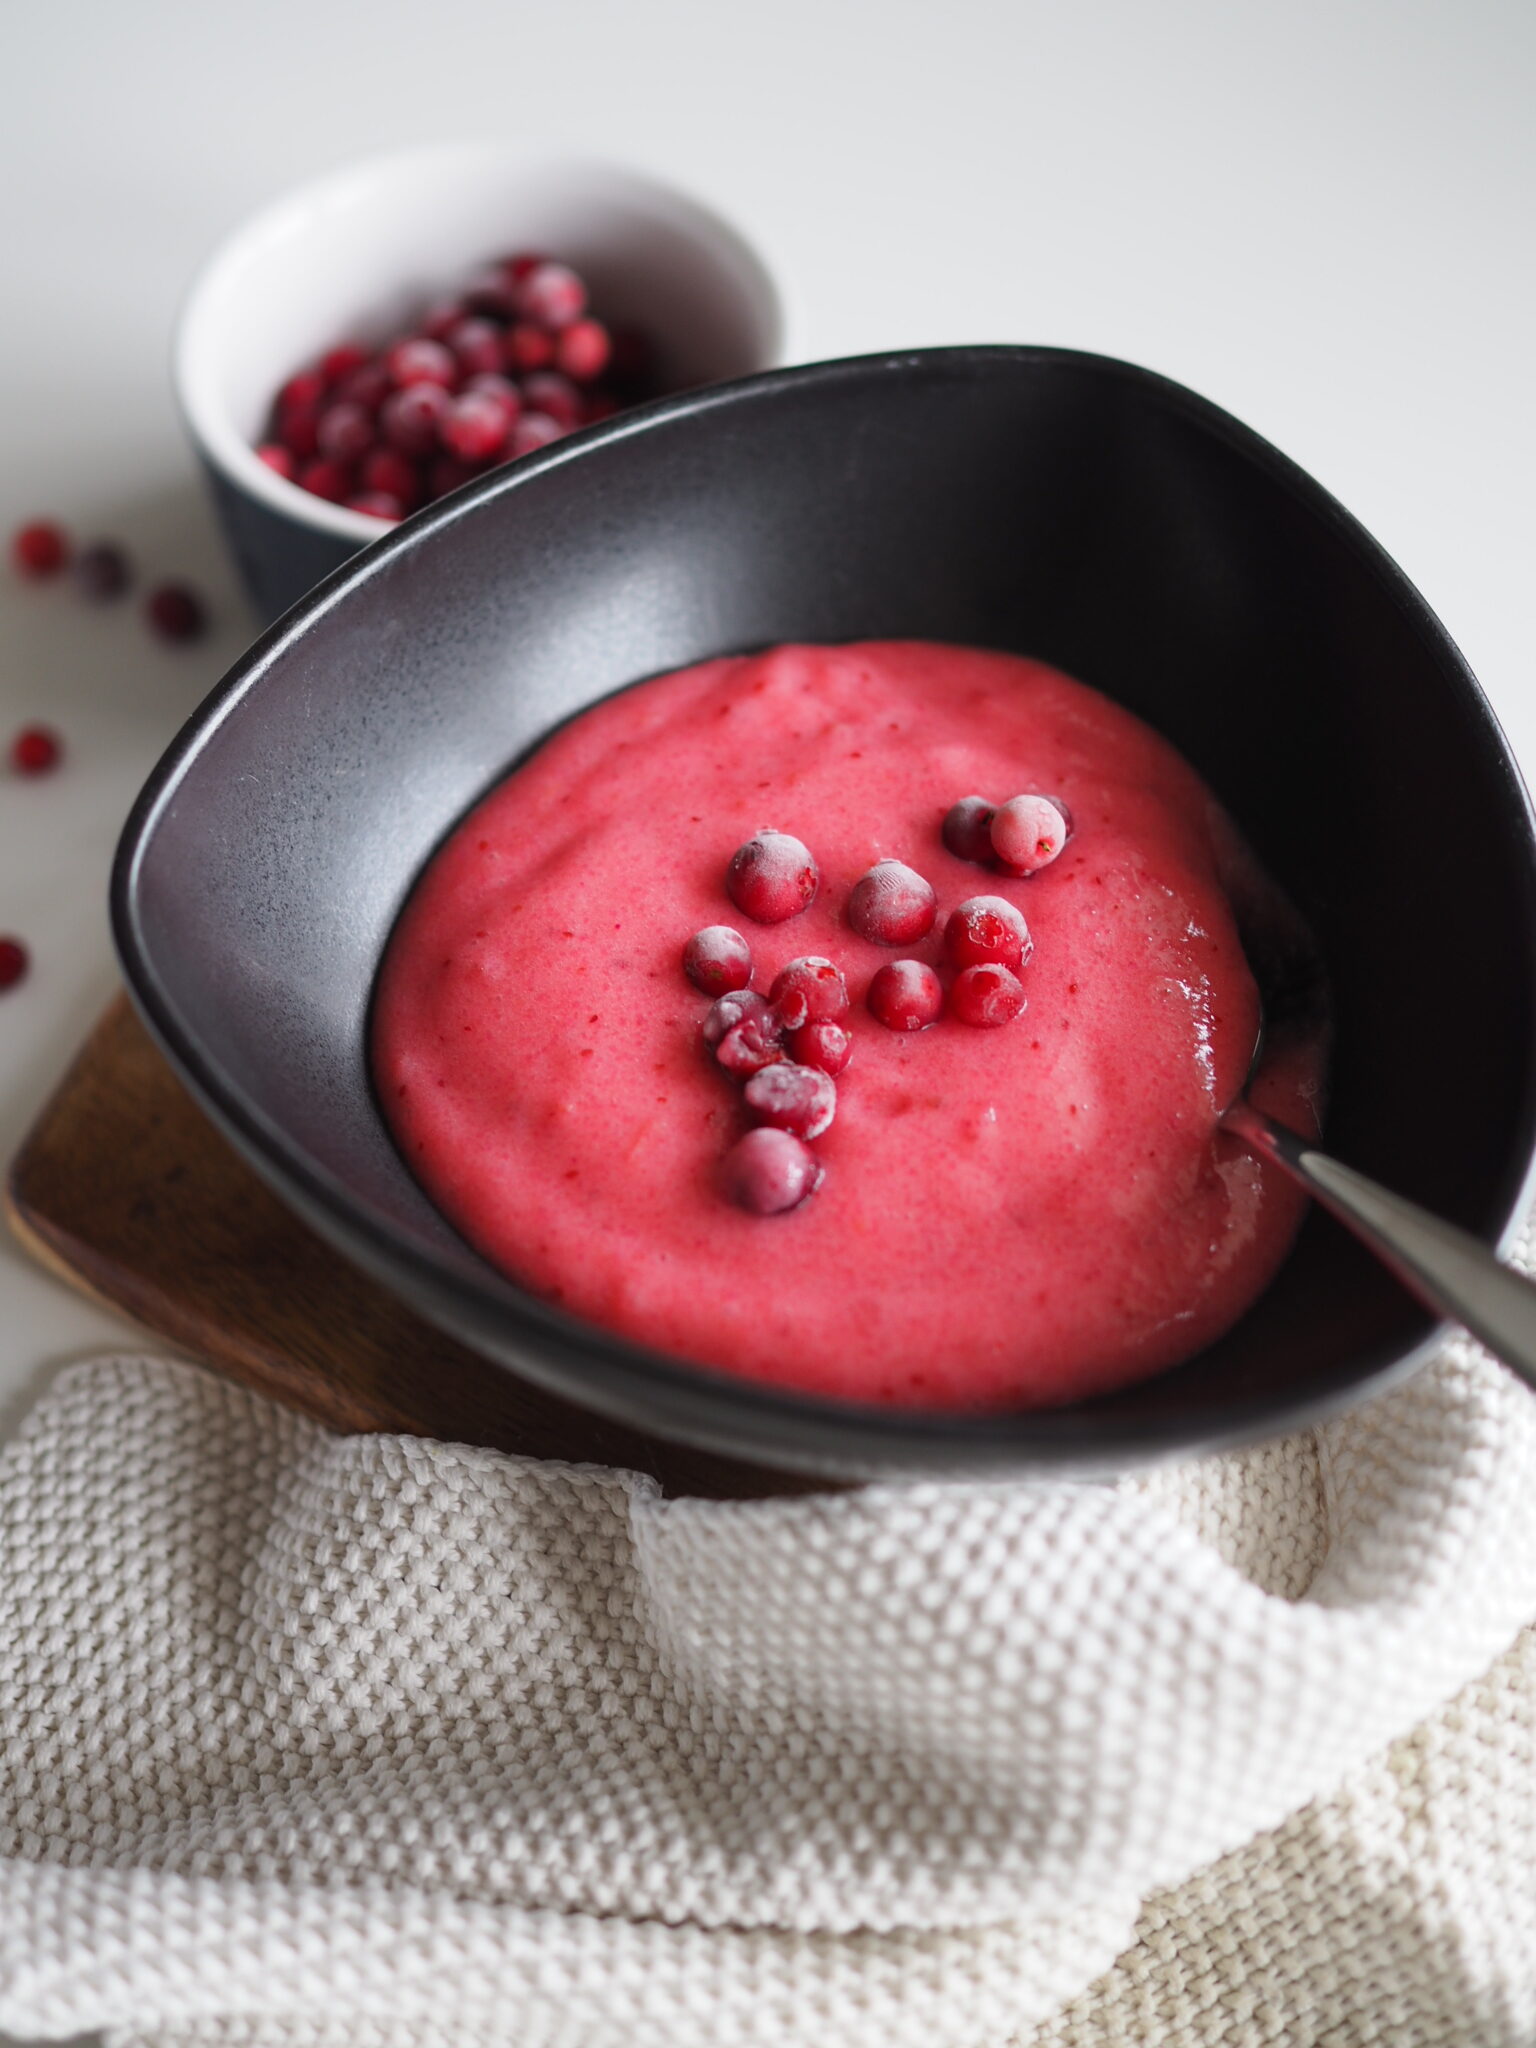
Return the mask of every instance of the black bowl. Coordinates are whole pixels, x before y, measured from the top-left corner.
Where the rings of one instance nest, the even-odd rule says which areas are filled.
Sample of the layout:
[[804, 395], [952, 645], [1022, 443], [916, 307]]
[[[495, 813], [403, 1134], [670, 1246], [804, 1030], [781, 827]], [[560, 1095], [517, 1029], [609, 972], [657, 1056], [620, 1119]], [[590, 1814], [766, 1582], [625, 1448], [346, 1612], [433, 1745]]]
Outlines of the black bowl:
[[1427, 1357], [1435, 1326], [1336, 1225], [1314, 1212], [1275, 1284], [1224, 1340], [1152, 1382], [1075, 1407], [972, 1418], [859, 1408], [755, 1386], [632, 1347], [519, 1291], [463, 1243], [404, 1170], [370, 1094], [364, 1031], [380, 951], [417, 872], [447, 830], [516, 757], [561, 720], [625, 683], [717, 654], [791, 640], [920, 637], [1021, 651], [1055, 663], [1127, 705], [1170, 737], [1222, 797], [1316, 930], [1333, 983], [1337, 1030], [1328, 1139], [1341, 1157], [1496, 1244], [1506, 1240], [1530, 1178], [1536, 1105], [1536, 842], [1523, 785], [1487, 704], [1443, 628], [1381, 550], [1314, 482], [1233, 419], [1173, 383], [1111, 360], [1042, 349], [988, 348], [895, 355], [773, 373], [631, 413], [475, 483], [341, 569], [260, 641], [200, 709], [156, 770], [127, 824], [112, 885], [116, 940], [141, 1011], [200, 1098], [273, 1186], [320, 1231], [422, 1313], [509, 1367], [621, 1421], [759, 1461], [841, 1474], [1097, 1472], [1302, 1426], [1397, 1380]]

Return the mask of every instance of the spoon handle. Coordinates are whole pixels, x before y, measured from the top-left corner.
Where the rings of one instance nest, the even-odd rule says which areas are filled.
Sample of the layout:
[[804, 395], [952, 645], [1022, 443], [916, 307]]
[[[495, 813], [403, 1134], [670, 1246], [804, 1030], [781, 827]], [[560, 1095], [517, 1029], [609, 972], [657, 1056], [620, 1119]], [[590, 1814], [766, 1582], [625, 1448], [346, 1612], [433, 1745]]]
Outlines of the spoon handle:
[[1536, 1386], [1536, 1285], [1498, 1260], [1485, 1244], [1317, 1150], [1313, 1145], [1240, 1101], [1224, 1114], [1223, 1126], [1259, 1157], [1270, 1158], [1358, 1236], [1414, 1295], [1435, 1311], [1457, 1321], [1529, 1384]]

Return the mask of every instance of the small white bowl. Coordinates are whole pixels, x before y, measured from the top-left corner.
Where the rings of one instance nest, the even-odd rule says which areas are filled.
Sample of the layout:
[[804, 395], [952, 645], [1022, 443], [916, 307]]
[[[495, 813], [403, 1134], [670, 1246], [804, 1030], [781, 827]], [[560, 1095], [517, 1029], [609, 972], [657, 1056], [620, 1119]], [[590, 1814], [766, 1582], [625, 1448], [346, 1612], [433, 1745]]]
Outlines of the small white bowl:
[[344, 340], [375, 346], [403, 330], [434, 300], [460, 288], [487, 262], [523, 247], [543, 250], [580, 270], [603, 317], [643, 329], [657, 345], [665, 389], [678, 389], [750, 374], [778, 362], [784, 329], [779, 294], [762, 260], [735, 229], [701, 202], [644, 175], [600, 163], [540, 159], [513, 145], [479, 142], [425, 146], [366, 160], [292, 191], [246, 222], [220, 245], [195, 281], [177, 326], [172, 362], [175, 391], [244, 580], [264, 618], [275, 617], [358, 549], [391, 530], [389, 523], [323, 500], [278, 476], [254, 453], [275, 394], [290, 375]]

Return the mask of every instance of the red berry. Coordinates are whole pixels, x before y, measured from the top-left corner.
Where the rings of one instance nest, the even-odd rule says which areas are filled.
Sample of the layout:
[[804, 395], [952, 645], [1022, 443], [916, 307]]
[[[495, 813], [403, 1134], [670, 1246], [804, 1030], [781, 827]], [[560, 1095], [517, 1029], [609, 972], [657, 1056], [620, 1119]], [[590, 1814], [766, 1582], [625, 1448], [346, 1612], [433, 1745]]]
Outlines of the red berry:
[[321, 411], [317, 424], [317, 440], [321, 456], [347, 465], [356, 462], [372, 444], [374, 436], [373, 421], [368, 412], [355, 402], [342, 400]]
[[767, 827], [737, 849], [727, 869], [726, 888], [731, 900], [744, 914], [761, 923], [778, 923], [806, 909], [816, 896], [820, 873], [809, 849], [797, 838]]
[[722, 1182], [728, 1198], [750, 1213], [764, 1216], [791, 1211], [817, 1189], [825, 1175], [823, 1165], [802, 1141], [789, 1132], [762, 1125], [750, 1131], [733, 1146], [722, 1163]]
[[335, 398], [360, 405], [371, 415], [375, 415], [393, 388], [387, 367], [382, 358], [370, 358], [356, 367], [340, 380], [333, 394]]
[[522, 412], [522, 398], [515, 384], [503, 374], [492, 371], [477, 373], [466, 381], [463, 395], [476, 394], [492, 398], [502, 409], [509, 429]]
[[468, 317], [457, 322], [442, 339], [450, 350], [465, 375], [499, 370], [502, 365], [502, 330], [491, 321], [480, 317]]
[[979, 896], [966, 900], [952, 912], [945, 926], [944, 943], [947, 956], [956, 969], [995, 963], [1017, 970], [1033, 953], [1033, 943], [1023, 916], [1009, 900], [996, 896]]
[[404, 516], [405, 508], [401, 501], [391, 493], [376, 491], [361, 491], [344, 500], [347, 508], [376, 518], [397, 522]]
[[315, 406], [293, 408], [280, 413], [278, 421], [278, 440], [299, 461], [313, 458], [317, 452], [319, 408]]
[[352, 491], [350, 466], [328, 459], [321, 458], [307, 463], [300, 469], [297, 480], [301, 488], [330, 502], [342, 503]]
[[542, 252], [524, 252], [516, 253], [503, 261], [502, 269], [510, 286], [520, 283], [549, 258]]
[[744, 987], [724, 994], [713, 1003], [701, 1026], [701, 1037], [707, 1046], [716, 1047], [731, 1030], [748, 1018], [755, 1018], [765, 1026], [778, 1027], [778, 1022], [768, 1002], [760, 995]]
[[297, 472], [297, 459], [292, 451], [280, 443], [270, 442], [259, 445], [256, 451], [259, 459], [280, 476], [292, 482]]
[[522, 413], [512, 426], [508, 447], [509, 456], [516, 457], [531, 453], [564, 437], [567, 429], [547, 414], [536, 411]]
[[22, 942], [11, 936], [0, 936], [0, 991], [8, 990], [24, 978], [29, 968], [30, 957], [26, 947]]
[[280, 414], [292, 411], [311, 411], [317, 409], [324, 396], [324, 380], [317, 370], [304, 370], [290, 377], [279, 390], [276, 401], [276, 408]]
[[715, 1048], [716, 1060], [724, 1070], [739, 1079], [744, 1079], [767, 1066], [783, 1060], [782, 1025], [771, 1009], [765, 1014], [754, 1010], [725, 1033]]
[[783, 968], [772, 984], [770, 1000], [785, 1030], [795, 1030], [812, 1021], [835, 1021], [848, 1014], [849, 1000], [843, 975], [830, 960], [817, 956], [806, 956], [792, 961]]
[[473, 316], [491, 315], [502, 322], [510, 318], [514, 310], [514, 296], [511, 282], [502, 266], [491, 266], [479, 272], [470, 280], [461, 297], [461, 307]]
[[600, 321], [583, 317], [565, 327], [558, 336], [555, 353], [556, 368], [569, 378], [582, 383], [590, 382], [602, 374], [608, 363], [611, 352], [611, 341], [607, 330]]
[[926, 935], [935, 921], [937, 900], [931, 885], [917, 872], [896, 859], [884, 859], [868, 870], [854, 885], [847, 905], [848, 922], [861, 937], [887, 946], [908, 944]]
[[705, 993], [716, 996], [749, 987], [753, 972], [752, 954], [747, 941], [731, 927], [716, 925], [697, 931], [688, 942], [683, 955], [684, 970], [691, 983]]
[[415, 466], [393, 446], [373, 449], [365, 458], [359, 471], [359, 481], [363, 491], [387, 494], [397, 500], [407, 510], [419, 499], [420, 485]]
[[435, 384], [419, 383], [395, 392], [385, 401], [379, 416], [383, 437], [392, 447], [409, 456], [423, 456], [437, 448], [440, 423], [450, 403], [447, 391]]
[[62, 751], [62, 744], [57, 734], [47, 727], [33, 726], [22, 729], [13, 740], [11, 748], [11, 760], [16, 772], [26, 775], [46, 773], [57, 765]]
[[1011, 799], [998, 809], [991, 823], [991, 844], [996, 857], [1018, 875], [1036, 873], [1058, 857], [1070, 835], [1070, 821], [1065, 808], [1057, 799], [1035, 794], [1022, 794]]
[[148, 623], [162, 637], [173, 642], [186, 642], [199, 638], [206, 629], [207, 619], [204, 605], [196, 593], [181, 584], [163, 584], [149, 593], [145, 607]]
[[817, 1067], [833, 1076], [841, 1073], [851, 1059], [852, 1041], [849, 1033], [841, 1024], [828, 1020], [813, 1020], [790, 1032], [785, 1043], [791, 1059], [802, 1065]]
[[968, 967], [959, 974], [949, 991], [948, 1004], [951, 1012], [964, 1024], [980, 1027], [997, 1027], [1013, 1021], [1026, 1007], [1026, 997], [1021, 983], [1009, 968], [995, 962]]
[[580, 319], [586, 308], [587, 297], [586, 288], [579, 276], [568, 265], [546, 260], [535, 265], [513, 281], [513, 297], [517, 312], [523, 318], [553, 329], [565, 328]]
[[920, 1030], [934, 1024], [943, 1007], [943, 989], [933, 969], [917, 960], [898, 960], [882, 966], [872, 978], [867, 995], [868, 1007], [877, 1020], [891, 1030], [907, 1032]]
[[74, 564], [73, 572], [76, 584], [82, 595], [93, 602], [108, 602], [122, 595], [132, 578], [129, 562], [123, 549], [111, 542], [97, 542], [82, 550]]
[[521, 387], [525, 401], [530, 410], [545, 413], [567, 430], [577, 424], [581, 410], [581, 396], [570, 380], [556, 371], [540, 371], [523, 377]]
[[517, 322], [508, 329], [504, 342], [504, 356], [507, 369], [520, 374], [547, 369], [554, 363], [556, 351], [555, 337], [546, 329], [528, 322]]
[[972, 795], [958, 800], [945, 815], [942, 827], [942, 838], [946, 849], [958, 858], [989, 866], [994, 856], [990, 830], [996, 808], [983, 797]]
[[428, 497], [434, 501], [456, 490], [482, 472], [479, 468], [443, 454], [433, 462], [428, 474]]
[[369, 361], [369, 352], [357, 344], [342, 344], [328, 351], [322, 358], [320, 364], [321, 377], [328, 388], [334, 387]]
[[467, 393], [451, 401], [439, 424], [439, 437], [443, 446], [462, 461], [474, 463], [493, 460], [502, 450], [507, 440], [508, 424], [504, 409], [495, 398], [482, 393]]
[[405, 388], [424, 383], [450, 388], [458, 382], [458, 367], [452, 352], [441, 343], [418, 335], [399, 342], [386, 351], [385, 361], [389, 376], [395, 386]]
[[69, 544], [64, 531], [53, 522], [39, 521], [22, 526], [12, 537], [10, 546], [13, 564], [22, 575], [39, 580], [53, 576], [63, 568], [68, 558]]
[[427, 338], [445, 342], [448, 334], [466, 315], [468, 309], [463, 299], [449, 298], [435, 302], [419, 322], [420, 332]]
[[746, 1105], [758, 1124], [789, 1131], [806, 1141], [820, 1136], [831, 1124], [836, 1112], [837, 1092], [833, 1079], [820, 1068], [783, 1061], [763, 1068], [748, 1079], [743, 1093]]

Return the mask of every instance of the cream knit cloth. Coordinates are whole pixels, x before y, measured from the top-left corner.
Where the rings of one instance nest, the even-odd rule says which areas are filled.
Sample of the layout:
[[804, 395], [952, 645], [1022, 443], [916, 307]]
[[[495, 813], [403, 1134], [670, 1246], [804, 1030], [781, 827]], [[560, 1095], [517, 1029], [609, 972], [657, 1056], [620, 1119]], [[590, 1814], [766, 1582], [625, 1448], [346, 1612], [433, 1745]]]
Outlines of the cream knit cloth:
[[1138, 2043], [1519, 2043], [1536, 2037], [1536, 1400], [1464, 1343], [1412, 1384], [1318, 1433], [1104, 1487], [925, 1486], [745, 1505], [663, 1500], [645, 1478], [397, 1437], [340, 1438], [186, 1366], [113, 1359], [66, 1373], [0, 1459], [0, 2031], [263, 2048], [729, 2048]]

